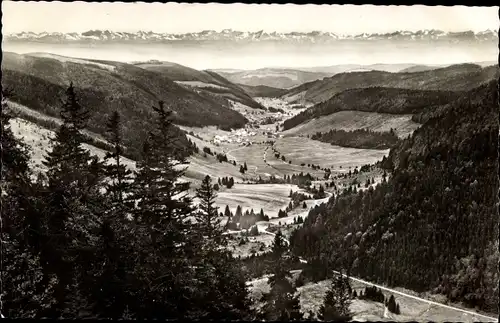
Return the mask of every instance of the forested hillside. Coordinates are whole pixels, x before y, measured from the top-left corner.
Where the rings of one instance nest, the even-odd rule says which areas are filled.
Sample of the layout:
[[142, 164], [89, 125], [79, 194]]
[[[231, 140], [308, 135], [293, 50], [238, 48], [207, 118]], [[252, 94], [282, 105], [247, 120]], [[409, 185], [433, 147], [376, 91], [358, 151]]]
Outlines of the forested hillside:
[[287, 120], [283, 123], [285, 131], [307, 121], [318, 117], [332, 114], [341, 111], [351, 110], [358, 111], [398, 114], [411, 114], [434, 109], [451, 101], [457, 98], [460, 93], [449, 91], [435, 91], [413, 90], [397, 88], [375, 87], [369, 88], [359, 88], [347, 90], [337, 94], [331, 98], [310, 108]]
[[487, 66], [483, 68], [475, 64], [460, 64], [442, 68], [418, 72], [408, 73], [392, 73], [380, 71], [340, 73], [328, 78], [306, 83], [290, 90], [285, 96], [290, 98], [302, 93], [302, 97], [303, 101], [315, 104], [327, 100], [336, 94], [349, 89], [360, 88], [364, 88], [377, 86], [409, 89], [451, 91], [466, 91], [474, 88], [499, 76], [498, 65]]
[[286, 93], [285, 89], [270, 87], [271, 86], [260, 85], [254, 86], [239, 84], [240, 89], [241, 88], [252, 97], [278, 97]]
[[206, 96], [202, 96], [179, 85], [158, 73], [149, 71], [129, 64], [113, 62], [81, 60], [58, 56], [42, 57], [16, 54], [5, 52], [2, 61], [2, 86], [12, 90], [10, 100], [52, 117], [58, 117], [58, 107], [71, 78], [77, 89], [79, 100], [85, 106], [90, 107], [92, 113], [88, 129], [102, 135], [106, 132], [105, 120], [111, 115], [111, 111], [117, 110], [122, 113], [124, 125], [124, 143], [134, 151], [136, 155], [140, 152], [142, 142], [145, 138], [154, 118], [150, 107], [161, 100], [168, 103], [168, 108], [172, 110], [174, 123], [194, 126], [217, 125], [223, 128], [240, 128], [248, 121], [241, 114]]
[[238, 84], [242, 84], [250, 86], [258, 86], [262, 85], [282, 89], [291, 88], [300, 84], [324, 78], [333, 74], [331, 73], [325, 73], [321, 71], [316, 72], [299, 70], [298, 69], [282, 68], [262, 68], [254, 70], [237, 71], [229, 72], [221, 70], [213, 70], [232, 82]]
[[178, 64], [167, 62], [147, 62], [135, 64], [137, 66], [147, 70], [157, 72], [174, 81], [178, 81], [181, 84], [192, 85], [197, 91], [210, 92], [225, 98], [234, 100], [253, 108], [257, 109], [261, 109], [265, 108], [255, 101], [241, 88], [237, 85], [229, 81], [220, 75], [212, 71], [200, 71]]
[[333, 266], [349, 269], [352, 275], [372, 281], [406, 288], [421, 292], [427, 291], [443, 294], [453, 301], [462, 301], [470, 306], [497, 313], [498, 293], [498, 169], [497, 165], [498, 143], [498, 109], [497, 82], [493, 81], [469, 92], [447, 107], [446, 112], [428, 121], [409, 138], [390, 151], [390, 157], [382, 164], [392, 173], [390, 179], [373, 189], [351, 193], [343, 193], [311, 211], [303, 228], [293, 234], [291, 241], [294, 252], [309, 259], [320, 257], [328, 259]]

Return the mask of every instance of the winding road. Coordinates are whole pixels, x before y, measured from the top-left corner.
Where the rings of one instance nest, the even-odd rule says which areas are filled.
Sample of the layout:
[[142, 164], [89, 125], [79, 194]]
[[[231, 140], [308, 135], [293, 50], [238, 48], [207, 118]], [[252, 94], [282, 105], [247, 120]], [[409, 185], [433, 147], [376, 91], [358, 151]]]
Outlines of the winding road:
[[[402, 292], [380, 285], [374, 284], [370, 282], [357, 278], [350, 276], [349, 278], [354, 281], [356, 281], [368, 285], [374, 286], [380, 289], [388, 291], [392, 293], [396, 294], [430, 304], [431, 305], [437, 306], [461, 312], [467, 314], [484, 318], [491, 320], [493, 322], [498, 322], [498, 318], [493, 317], [480, 314], [476, 312], [463, 309], [447, 305], [419, 297]], [[340, 272], [334, 270], [333, 272], [340, 275]], [[347, 278], [347, 275], [343, 274], [341, 275]]]

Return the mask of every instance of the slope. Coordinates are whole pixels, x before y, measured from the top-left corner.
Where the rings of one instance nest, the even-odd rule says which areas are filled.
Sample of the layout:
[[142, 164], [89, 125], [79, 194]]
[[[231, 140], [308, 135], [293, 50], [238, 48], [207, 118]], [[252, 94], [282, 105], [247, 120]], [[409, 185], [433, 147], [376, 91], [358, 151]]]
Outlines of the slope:
[[[45, 167], [42, 163], [48, 151], [51, 147], [50, 142], [50, 138], [55, 136], [55, 129], [48, 129], [36, 123], [22, 118], [17, 117], [11, 120], [11, 124], [12, 130], [15, 136], [21, 139], [29, 146], [30, 152], [30, 166], [35, 174], [46, 171]], [[195, 153], [188, 157], [189, 164], [182, 179], [192, 183], [191, 188], [198, 188], [203, 178], [208, 175], [215, 179], [219, 177], [232, 177], [238, 182], [243, 181], [244, 177], [238, 170], [238, 168], [227, 163], [219, 163], [214, 157], [210, 156], [205, 157], [198, 153]], [[101, 159], [106, 155], [107, 149], [102, 144], [100, 148], [93, 144], [86, 143], [82, 146]], [[125, 166], [132, 170], [136, 170], [136, 164], [135, 160], [123, 157], [122, 161]], [[105, 142], [106, 146], [110, 147], [109, 143]]]
[[238, 84], [240, 88], [242, 88], [246, 93], [252, 97], [279, 97], [286, 93], [285, 89], [278, 88], [262, 85], [252, 86], [248, 85]]
[[234, 83], [252, 86], [256, 86], [263, 85], [271, 87], [285, 89], [294, 87], [304, 83], [321, 79], [332, 75], [332, 73], [314, 72], [304, 71], [295, 69], [279, 68], [263, 68], [261, 69], [235, 72], [226, 72], [219, 70], [212, 70], [218, 73], [230, 81]]
[[352, 275], [370, 281], [407, 288], [419, 292], [430, 292], [446, 295], [451, 301], [461, 302], [484, 311], [497, 312], [498, 294], [498, 222], [498, 180], [497, 154], [498, 150], [498, 103], [497, 82], [493, 81], [468, 92], [447, 106], [446, 112], [432, 118], [397, 147], [391, 150], [389, 158], [381, 164], [393, 172], [389, 181], [365, 192], [341, 194], [310, 213], [303, 228], [291, 239], [294, 251], [299, 255], [309, 258], [319, 257], [318, 250], [325, 250], [324, 258], [335, 254], [333, 265], [350, 269]]
[[329, 115], [311, 119], [281, 133], [286, 137], [293, 136], [306, 136], [314, 134], [318, 132], [327, 132], [334, 129], [339, 130], [352, 131], [358, 129], [367, 129], [378, 132], [384, 132], [388, 131], [392, 128], [400, 138], [405, 138], [409, 135], [416, 129], [422, 125], [412, 120], [413, 115], [409, 114], [400, 114], [396, 115], [392, 114], [358, 111], [341, 111]]
[[460, 64], [442, 68], [408, 73], [392, 73], [379, 71], [340, 73], [328, 78], [307, 83], [292, 89], [282, 97], [290, 102], [305, 103], [311, 103], [315, 104], [327, 100], [336, 94], [348, 89], [372, 87], [375, 86], [427, 90], [460, 91], [470, 90], [498, 76], [498, 66], [490, 66], [482, 68], [481, 66], [473, 64]]
[[396, 88], [374, 87], [368, 88], [359, 88], [347, 90], [337, 94], [331, 98], [308, 109], [285, 121], [283, 124], [285, 130], [290, 129], [310, 120], [323, 116], [327, 116], [337, 112], [350, 110], [356, 111], [397, 114], [413, 114], [421, 112], [425, 110], [431, 110], [438, 106], [444, 105], [457, 97], [457, 93], [449, 91], [436, 91], [414, 90]]
[[174, 114], [175, 123], [189, 125], [218, 125], [225, 128], [242, 126], [248, 121], [241, 114], [223, 106], [216, 101], [184, 88], [164, 76], [129, 64], [114, 62], [77, 59], [47, 54], [22, 55], [4, 52], [2, 63], [2, 86], [12, 89], [13, 95], [11, 100], [32, 109], [50, 116], [57, 117], [60, 104], [65, 91], [70, 82], [74, 83], [81, 104], [91, 109], [90, 130], [100, 134], [104, 134], [107, 117], [115, 109], [120, 111], [123, 117], [124, 123], [126, 145], [137, 152], [151, 125], [154, 120], [151, 106], [157, 104], [162, 99]]
[[168, 62], [155, 62], [136, 63], [135, 65], [146, 70], [157, 72], [165, 76], [181, 85], [194, 88], [198, 91], [205, 91], [222, 97], [228, 99], [234, 100], [253, 108], [259, 109], [263, 109], [263, 107], [252, 99], [248, 94], [237, 85], [232, 83], [223, 77], [212, 71], [199, 71], [179, 64]]

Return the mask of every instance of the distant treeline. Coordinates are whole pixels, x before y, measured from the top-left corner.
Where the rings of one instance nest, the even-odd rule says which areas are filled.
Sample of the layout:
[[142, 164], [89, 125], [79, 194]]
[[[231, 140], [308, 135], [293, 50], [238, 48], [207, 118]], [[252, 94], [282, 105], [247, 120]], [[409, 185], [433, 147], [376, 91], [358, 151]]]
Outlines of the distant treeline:
[[377, 132], [366, 129], [358, 129], [351, 131], [339, 130], [333, 129], [328, 132], [322, 133], [318, 132], [312, 135], [311, 139], [336, 145], [346, 147], [365, 149], [388, 149], [398, 144], [399, 140], [392, 127], [390, 131], [382, 132]]

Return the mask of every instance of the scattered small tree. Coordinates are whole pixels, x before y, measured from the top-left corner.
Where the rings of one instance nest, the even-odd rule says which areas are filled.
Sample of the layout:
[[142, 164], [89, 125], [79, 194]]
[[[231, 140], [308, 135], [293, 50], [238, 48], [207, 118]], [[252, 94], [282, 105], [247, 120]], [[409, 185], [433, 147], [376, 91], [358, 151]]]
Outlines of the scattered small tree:
[[349, 310], [350, 300], [351, 296], [349, 290], [350, 288], [348, 278], [344, 278], [340, 275], [333, 278], [329, 289], [325, 297], [324, 304], [320, 307], [318, 318], [323, 321], [339, 320], [343, 321], [347, 321], [351, 320], [352, 316]]

